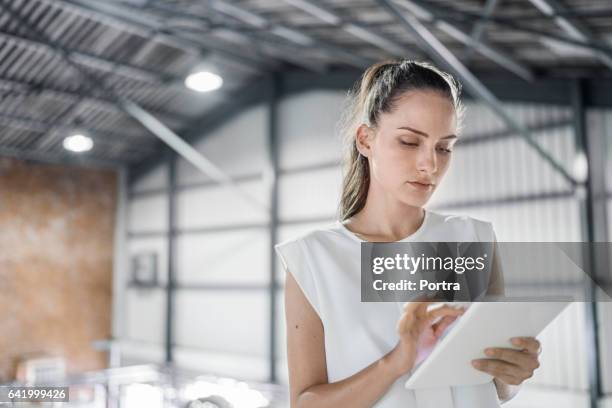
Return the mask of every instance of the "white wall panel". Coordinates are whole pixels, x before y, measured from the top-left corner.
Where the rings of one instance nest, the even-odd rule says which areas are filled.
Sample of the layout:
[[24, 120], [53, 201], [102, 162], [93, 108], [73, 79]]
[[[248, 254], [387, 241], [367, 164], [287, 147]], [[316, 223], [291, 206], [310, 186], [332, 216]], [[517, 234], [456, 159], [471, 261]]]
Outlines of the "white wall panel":
[[581, 241], [580, 228], [580, 216], [578, 202], [574, 198], [544, 200], [495, 206], [444, 209], [446, 208], [427, 207], [442, 213], [467, 215], [492, 222], [498, 241], [521, 242], [568, 242]]
[[292, 238], [302, 235], [319, 228], [323, 228], [328, 226], [332, 223], [336, 221], [333, 215], [329, 215], [329, 219], [315, 222], [308, 222], [292, 224], [282, 224], [278, 226], [277, 235], [277, 239], [279, 243]]
[[176, 302], [175, 339], [177, 345], [196, 348], [211, 352], [215, 351], [256, 356], [266, 356], [268, 351], [269, 331], [269, 311], [268, 296], [266, 291], [192, 291], [184, 290], [176, 293]]
[[156, 344], [147, 342], [127, 340], [122, 339], [120, 344], [121, 364], [123, 366], [145, 364], [155, 363], [162, 364], [165, 360], [165, 346], [161, 343]]
[[158, 194], [154, 195], [148, 195], [140, 197], [133, 197], [128, 204], [128, 232], [139, 232], [164, 231], [168, 229], [168, 224], [167, 219], [168, 215], [168, 202], [166, 194]]
[[278, 381], [281, 385], [289, 386], [289, 382], [288, 363], [286, 359], [277, 359], [276, 368], [277, 375]]
[[536, 386], [531, 387], [527, 386], [523, 386], [518, 394], [511, 400], [503, 405], [504, 408], [590, 408], [590, 399], [588, 393], [572, 392], [559, 389], [543, 389]]
[[[440, 185], [431, 200], [431, 204], [450, 202], [478, 200], [565, 190], [570, 188], [560, 174], [547, 163], [522, 139], [514, 137], [492, 142], [486, 142], [456, 147], [452, 155], [450, 166]], [[540, 145], [569, 171], [571, 171], [574, 155], [574, 143], [571, 128], [561, 128], [554, 131], [539, 132], [534, 136]]]
[[284, 384], [288, 384], [287, 350], [286, 322], [284, 297], [285, 295], [284, 290], [277, 290], [277, 314], [279, 317], [276, 327], [276, 333], [277, 349], [276, 356], [278, 365], [277, 370], [279, 381]]
[[605, 393], [612, 395], [612, 315], [612, 303], [606, 302], [600, 302], [598, 306], [600, 329], [600, 335], [599, 340], [601, 355], [600, 361], [602, 374], [602, 387]]
[[282, 220], [289, 220], [313, 217], [331, 217], [335, 216], [340, 198], [342, 180], [340, 169], [335, 167], [283, 175], [279, 180], [279, 218]]
[[324, 163], [341, 159], [341, 142], [336, 128], [340, 115], [344, 93], [340, 92], [320, 91], [311, 91], [284, 99], [279, 107], [279, 134], [280, 138], [279, 155], [279, 165], [282, 170], [320, 163]]
[[489, 108], [483, 104], [478, 103], [470, 100], [465, 100], [464, 104], [466, 108], [466, 118], [461, 136], [467, 138], [476, 135], [487, 133], [499, 132], [505, 129], [505, 125], [499, 120], [497, 116], [493, 114]]
[[[522, 103], [511, 102], [502, 104], [506, 112], [511, 116], [519, 123], [525, 126], [531, 126], [553, 122], [571, 118], [572, 114], [570, 108], [562, 106]], [[464, 101], [467, 111], [463, 134], [466, 137], [504, 131], [506, 128], [505, 124], [493, 113], [491, 109], [484, 104], [472, 101]]]
[[251, 283], [266, 284], [269, 278], [269, 230], [265, 228], [222, 232], [187, 234], [179, 235], [176, 240], [177, 277], [179, 284], [242, 284]]
[[[212, 226], [218, 226], [265, 222], [268, 220], [268, 213], [228, 187], [212, 186], [180, 191], [177, 195], [177, 228], [184, 229]], [[266, 187], [261, 181], [250, 181], [237, 183], [244, 189], [261, 202], [268, 203], [268, 195]]]
[[[245, 111], [203, 138], [193, 146], [218, 167], [231, 176], [260, 173], [265, 166], [266, 161], [267, 131], [267, 105], [257, 105]], [[210, 180], [210, 178], [181, 158], [178, 162], [177, 176], [179, 184], [189, 183]]]
[[608, 192], [612, 192], [612, 109], [590, 109], [587, 114], [587, 124], [589, 133], [598, 137], [602, 137], [605, 145], [605, 150], [604, 154], [606, 158], [605, 169], [605, 179]]
[[[598, 304], [599, 310], [601, 360], [600, 360], [602, 372], [602, 385], [604, 392], [612, 396], [612, 303], [604, 303], [602, 302]], [[607, 208], [608, 222], [608, 241], [612, 241], [612, 199], [609, 199]], [[609, 261], [612, 265], [612, 254], [611, 252]], [[612, 397], [609, 405], [612, 407]]]
[[126, 339], [146, 342], [163, 344], [164, 340], [165, 326], [165, 309], [166, 305], [165, 301], [166, 297], [164, 289], [136, 289], [132, 288], [126, 291], [126, 334]]
[[168, 178], [168, 165], [164, 162], [160, 162], [145, 174], [144, 174], [137, 180], [131, 185], [130, 191], [135, 192], [147, 191], [157, 189], [163, 188], [167, 186]]
[[576, 302], [571, 305], [549, 325], [539, 337], [542, 344], [542, 353], [540, 357], [541, 365], [529, 382], [534, 384], [557, 387], [575, 391], [588, 391], [588, 386], [586, 328], [586, 315], [585, 302]]

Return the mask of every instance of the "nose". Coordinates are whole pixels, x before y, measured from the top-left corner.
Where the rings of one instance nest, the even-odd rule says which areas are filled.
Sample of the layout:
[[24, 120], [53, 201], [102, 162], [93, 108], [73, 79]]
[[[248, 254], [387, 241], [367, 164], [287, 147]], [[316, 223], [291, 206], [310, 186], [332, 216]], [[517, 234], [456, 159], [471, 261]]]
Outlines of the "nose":
[[428, 147], [423, 147], [425, 148], [420, 149], [417, 159], [417, 171], [432, 174], [437, 171], [437, 161], [435, 151], [436, 150]]

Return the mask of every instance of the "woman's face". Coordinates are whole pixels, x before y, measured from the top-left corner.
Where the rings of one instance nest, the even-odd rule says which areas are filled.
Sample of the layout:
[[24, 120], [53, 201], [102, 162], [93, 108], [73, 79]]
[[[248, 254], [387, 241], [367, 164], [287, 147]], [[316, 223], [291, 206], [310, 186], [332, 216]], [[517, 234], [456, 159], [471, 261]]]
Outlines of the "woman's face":
[[408, 205], [422, 207], [429, 199], [441, 181], [450, 163], [453, 146], [456, 140], [457, 122], [454, 106], [447, 98], [433, 91], [410, 91], [404, 93], [398, 100], [393, 112], [380, 114], [377, 129], [372, 129], [365, 125], [360, 126], [357, 133], [357, 145], [362, 154], [369, 158], [371, 183], [376, 183], [375, 189], [381, 189], [387, 194]]

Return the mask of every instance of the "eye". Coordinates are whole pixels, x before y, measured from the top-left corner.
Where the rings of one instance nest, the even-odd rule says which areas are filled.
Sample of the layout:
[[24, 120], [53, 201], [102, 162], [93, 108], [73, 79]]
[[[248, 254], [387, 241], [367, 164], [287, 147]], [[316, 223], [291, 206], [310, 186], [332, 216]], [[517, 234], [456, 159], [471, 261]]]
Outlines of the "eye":
[[413, 143], [401, 141], [400, 140], [400, 144], [410, 146], [418, 146], [418, 143]]
[[447, 148], [441, 147], [437, 149], [439, 150], [439, 151], [444, 154], [448, 154], [452, 153], [452, 150]]

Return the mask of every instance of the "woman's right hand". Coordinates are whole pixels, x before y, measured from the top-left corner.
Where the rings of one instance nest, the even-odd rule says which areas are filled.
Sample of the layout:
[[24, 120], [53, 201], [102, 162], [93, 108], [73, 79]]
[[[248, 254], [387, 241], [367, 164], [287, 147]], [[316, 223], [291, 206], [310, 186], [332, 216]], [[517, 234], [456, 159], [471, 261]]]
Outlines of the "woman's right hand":
[[408, 372], [418, 363], [429, 354], [446, 328], [461, 315], [465, 312], [465, 307], [454, 308], [447, 304], [428, 311], [427, 309], [431, 302], [409, 302], [404, 305], [404, 310], [396, 326], [399, 337], [399, 341], [389, 356], [394, 372], [398, 377]]

